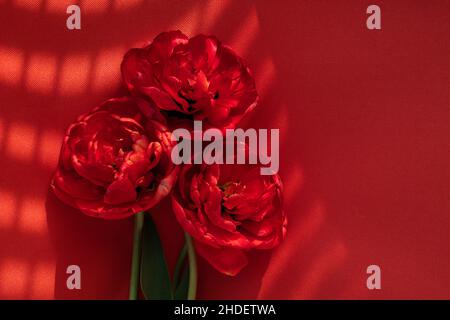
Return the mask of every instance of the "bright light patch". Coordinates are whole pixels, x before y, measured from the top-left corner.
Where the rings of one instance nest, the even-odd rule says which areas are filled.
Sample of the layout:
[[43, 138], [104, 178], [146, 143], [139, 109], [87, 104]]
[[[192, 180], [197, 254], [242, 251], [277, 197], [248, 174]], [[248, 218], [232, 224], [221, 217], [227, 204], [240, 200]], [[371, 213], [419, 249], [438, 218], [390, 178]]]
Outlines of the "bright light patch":
[[28, 264], [22, 260], [2, 257], [2, 259], [0, 262], [0, 298], [5, 299], [21, 299], [25, 298], [27, 291], [27, 283], [30, 276]]
[[76, 1], [70, 0], [47, 0], [45, 1], [46, 5], [46, 9], [48, 12], [57, 13], [61, 13], [65, 14], [66, 12], [67, 7], [73, 4], [76, 4]]
[[183, 34], [184, 34], [190, 37], [194, 35], [197, 31], [199, 25], [200, 17], [200, 9], [199, 5], [194, 5], [187, 13], [187, 14], [182, 17], [178, 21], [174, 23], [170, 29], [175, 30], [182, 30]]
[[83, 0], [80, 6], [82, 13], [90, 14], [95, 13], [101, 13], [106, 11], [110, 5], [111, 0], [98, 0], [94, 1], [90, 0]]
[[82, 55], [73, 55], [67, 56], [64, 60], [62, 67], [59, 88], [61, 94], [65, 95], [78, 94], [83, 92], [86, 88], [88, 84], [88, 77], [90, 68], [90, 64], [89, 57], [86, 53]]
[[205, 13], [202, 16], [202, 30], [207, 30], [214, 26], [214, 25], [220, 17], [225, 10], [230, 6], [231, 0], [223, 0], [221, 1], [211, 1], [205, 2], [205, 3], [201, 5], [204, 6]]
[[43, 2], [43, 0], [13, 0], [13, 3], [16, 7], [29, 10], [38, 11], [41, 6]]
[[100, 52], [99, 53], [95, 60], [93, 86], [96, 91], [103, 91], [107, 89], [111, 89], [116, 90], [118, 85], [120, 84], [120, 68], [116, 67], [120, 65], [123, 57], [127, 49], [120, 47], [114, 48], [109, 48]]
[[30, 299], [52, 299], [54, 296], [55, 274], [55, 263], [50, 261], [45, 261], [36, 263], [33, 267], [31, 289]]
[[245, 54], [252, 44], [259, 30], [259, 23], [256, 8], [253, 6], [248, 15], [239, 28], [237, 34], [232, 38], [231, 45], [239, 55], [245, 55]]
[[17, 209], [17, 200], [12, 192], [6, 190], [0, 189], [0, 205], [1, 209], [0, 212], [0, 229], [10, 229], [14, 224], [15, 217]]
[[0, 46], [0, 82], [13, 86], [14, 85], [18, 85], [21, 81], [24, 70], [24, 55], [20, 50], [6, 47]]
[[62, 143], [62, 134], [55, 131], [47, 130], [42, 133], [38, 148], [38, 158], [41, 163], [46, 166], [52, 168], [56, 166], [58, 160], [60, 148]]
[[50, 93], [55, 88], [56, 72], [56, 58], [47, 54], [34, 53], [30, 57], [29, 65], [27, 66], [26, 79], [26, 86], [29, 90], [34, 91], [41, 93]]
[[20, 160], [25, 161], [31, 161], [35, 150], [36, 142], [36, 132], [35, 128], [27, 124], [23, 123], [11, 123], [8, 131], [6, 135], [6, 152], [11, 158]]
[[47, 227], [47, 223], [45, 205], [45, 199], [36, 197], [25, 197], [21, 203], [21, 207], [19, 211], [19, 217], [18, 226], [21, 231], [25, 233], [40, 234], [45, 234]]

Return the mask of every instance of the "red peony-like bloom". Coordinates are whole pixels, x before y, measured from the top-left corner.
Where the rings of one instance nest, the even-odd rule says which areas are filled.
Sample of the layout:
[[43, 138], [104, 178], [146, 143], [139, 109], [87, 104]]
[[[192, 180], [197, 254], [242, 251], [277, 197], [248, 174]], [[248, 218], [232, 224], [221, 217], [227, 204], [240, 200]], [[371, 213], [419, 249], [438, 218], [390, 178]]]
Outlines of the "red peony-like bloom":
[[135, 94], [147, 97], [159, 109], [171, 112], [172, 116], [194, 120], [201, 120], [205, 122], [205, 127], [232, 128], [239, 122], [244, 115], [255, 107], [258, 98], [253, 77], [239, 56], [230, 48], [224, 45], [216, 38], [212, 36], [198, 35], [190, 39], [180, 31], [172, 31], [159, 34], [147, 47], [131, 49], [125, 56], [121, 66], [123, 80], [130, 91]]
[[124, 97], [108, 100], [90, 112], [82, 116], [68, 128], [61, 150], [58, 167], [51, 184], [52, 188], [57, 196], [64, 202], [79, 209], [87, 215], [107, 219], [117, 219], [129, 216], [152, 207], [164, 197], [168, 195], [176, 179], [178, 168], [171, 162], [170, 153], [172, 146], [170, 139], [170, 133], [160, 119], [145, 117], [131, 98]]
[[261, 176], [258, 165], [214, 165], [184, 165], [181, 170], [178, 182], [172, 193], [172, 206], [177, 219], [185, 231], [189, 233], [196, 241], [197, 252], [219, 271], [229, 275], [236, 275], [247, 263], [246, 251], [253, 249], [269, 249], [278, 245], [285, 238], [287, 223], [287, 219], [282, 207], [282, 184], [278, 175], [266, 176]]

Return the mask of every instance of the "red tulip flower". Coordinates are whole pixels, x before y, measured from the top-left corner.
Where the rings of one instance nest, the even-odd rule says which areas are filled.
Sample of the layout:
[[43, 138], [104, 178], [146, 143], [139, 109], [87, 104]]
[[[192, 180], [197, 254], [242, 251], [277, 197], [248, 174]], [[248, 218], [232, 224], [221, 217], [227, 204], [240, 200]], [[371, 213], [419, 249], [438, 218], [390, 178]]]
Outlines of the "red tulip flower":
[[146, 97], [150, 103], [162, 110], [169, 112], [172, 117], [193, 120], [203, 120], [205, 127], [232, 128], [251, 110], [255, 107], [258, 98], [254, 80], [249, 69], [238, 55], [229, 47], [224, 45], [216, 38], [212, 36], [198, 35], [190, 39], [178, 30], [159, 34], [147, 47], [131, 49], [125, 56], [121, 66], [123, 81], [132, 94]]
[[282, 184], [278, 175], [260, 175], [260, 169], [258, 165], [222, 165], [218, 164], [208, 165], [183, 165], [178, 182], [172, 193], [172, 206], [177, 219], [185, 231], [195, 239], [197, 252], [219, 271], [229, 275], [236, 275], [247, 263], [246, 252], [253, 249], [270, 249], [276, 247], [284, 238], [286, 233], [287, 219], [282, 207]]
[[125, 97], [107, 101], [87, 114], [83, 115], [74, 123], [68, 129], [62, 145], [58, 167], [51, 184], [52, 188], [57, 196], [65, 203], [79, 209], [87, 215], [107, 219], [115, 219], [124, 218], [153, 207], [163, 198], [168, 195], [176, 179], [178, 168], [171, 162], [170, 155], [171, 148], [170, 133], [160, 118], [147, 118], [139, 110], [136, 103], [130, 98]]

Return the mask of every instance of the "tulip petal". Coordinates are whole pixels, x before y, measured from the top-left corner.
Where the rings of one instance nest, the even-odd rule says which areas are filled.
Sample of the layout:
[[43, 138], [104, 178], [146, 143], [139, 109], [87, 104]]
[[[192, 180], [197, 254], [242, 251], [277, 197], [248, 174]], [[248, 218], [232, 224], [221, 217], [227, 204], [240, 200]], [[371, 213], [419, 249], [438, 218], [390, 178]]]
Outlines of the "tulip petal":
[[154, 103], [155, 103], [157, 107], [163, 110], [169, 110], [167, 111], [174, 110], [179, 112], [180, 108], [170, 96], [166, 93], [162, 91], [155, 87], [142, 87], [141, 89], [140, 87], [140, 92], [151, 98]]
[[124, 178], [114, 181], [107, 189], [104, 198], [105, 204], [115, 205], [135, 201], [137, 195], [133, 185], [128, 178]]
[[207, 245], [199, 241], [195, 241], [195, 246], [197, 253], [210, 263], [214, 268], [220, 272], [230, 276], [235, 276], [248, 264], [248, 260], [246, 254], [242, 250], [229, 248], [215, 248]]

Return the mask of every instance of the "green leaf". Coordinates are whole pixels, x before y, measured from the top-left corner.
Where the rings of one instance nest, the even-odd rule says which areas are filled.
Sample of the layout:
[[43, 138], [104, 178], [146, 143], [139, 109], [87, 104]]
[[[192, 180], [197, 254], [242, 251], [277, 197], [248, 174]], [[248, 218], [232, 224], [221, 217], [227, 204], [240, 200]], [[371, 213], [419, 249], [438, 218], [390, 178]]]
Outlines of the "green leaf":
[[197, 286], [197, 277], [198, 279], [197, 269], [196, 254], [192, 239], [189, 235], [189, 234], [185, 232], [185, 240], [188, 254], [189, 264], [189, 282], [187, 298], [189, 300], [195, 300], [196, 298]]
[[164, 255], [159, 236], [150, 214], [145, 214], [144, 227], [142, 241], [141, 275], [140, 276], [141, 288], [146, 299], [151, 300], [173, 299], [169, 274], [166, 261]]
[[189, 268], [186, 266], [183, 270], [182, 276], [181, 277], [180, 282], [177, 287], [174, 294], [174, 299], [177, 300], [187, 300], [188, 293], [189, 279]]
[[187, 252], [187, 248], [186, 243], [181, 250], [178, 257], [175, 268], [174, 273], [173, 280], [172, 282], [174, 287], [176, 288], [178, 286], [182, 270], [185, 265], [185, 263]]
[[185, 244], [181, 250], [176, 264], [174, 273], [173, 282], [174, 291], [173, 296], [174, 294], [174, 299], [179, 300], [185, 300], [187, 299], [189, 280], [189, 272], [188, 267], [186, 263], [187, 253], [187, 245]]

